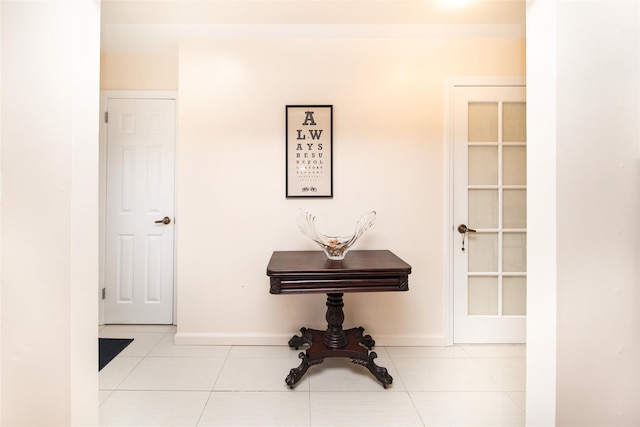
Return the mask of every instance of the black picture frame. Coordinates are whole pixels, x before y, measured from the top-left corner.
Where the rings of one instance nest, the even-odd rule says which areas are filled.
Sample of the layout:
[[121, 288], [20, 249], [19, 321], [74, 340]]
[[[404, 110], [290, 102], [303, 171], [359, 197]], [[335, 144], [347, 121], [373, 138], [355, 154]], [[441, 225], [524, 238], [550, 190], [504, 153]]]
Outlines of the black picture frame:
[[286, 105], [286, 198], [308, 197], [333, 198], [333, 105]]

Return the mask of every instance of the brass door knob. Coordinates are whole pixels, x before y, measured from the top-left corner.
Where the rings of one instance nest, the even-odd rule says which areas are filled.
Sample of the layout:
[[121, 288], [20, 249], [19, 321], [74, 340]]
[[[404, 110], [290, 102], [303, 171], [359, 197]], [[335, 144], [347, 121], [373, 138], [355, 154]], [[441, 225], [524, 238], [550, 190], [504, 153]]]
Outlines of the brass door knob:
[[156, 224], [163, 224], [167, 225], [171, 223], [171, 219], [169, 217], [165, 216], [163, 219], [155, 221]]
[[464, 234], [468, 232], [477, 232], [475, 231], [477, 230], [468, 228], [465, 224], [462, 224], [458, 226], [457, 230], [460, 234]]

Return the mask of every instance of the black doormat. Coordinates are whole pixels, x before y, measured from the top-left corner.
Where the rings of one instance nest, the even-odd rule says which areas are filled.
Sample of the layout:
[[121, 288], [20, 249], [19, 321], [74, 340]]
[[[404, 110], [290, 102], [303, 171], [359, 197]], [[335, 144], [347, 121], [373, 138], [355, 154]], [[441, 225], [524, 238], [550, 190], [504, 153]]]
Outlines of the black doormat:
[[133, 341], [133, 339], [107, 338], [99, 338], [99, 372], [104, 367]]

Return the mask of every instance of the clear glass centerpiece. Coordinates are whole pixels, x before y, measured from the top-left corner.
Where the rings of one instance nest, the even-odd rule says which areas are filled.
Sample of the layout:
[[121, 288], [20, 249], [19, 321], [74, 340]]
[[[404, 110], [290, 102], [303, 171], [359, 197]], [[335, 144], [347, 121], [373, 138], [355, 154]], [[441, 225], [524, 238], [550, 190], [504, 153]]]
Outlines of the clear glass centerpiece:
[[357, 221], [355, 231], [351, 236], [344, 237], [340, 236], [328, 236], [317, 231], [315, 227], [315, 216], [308, 212], [300, 210], [297, 220], [298, 226], [303, 234], [310, 238], [320, 246], [330, 260], [342, 260], [348, 251], [356, 241], [374, 222], [376, 218], [376, 212], [372, 211], [362, 215]]

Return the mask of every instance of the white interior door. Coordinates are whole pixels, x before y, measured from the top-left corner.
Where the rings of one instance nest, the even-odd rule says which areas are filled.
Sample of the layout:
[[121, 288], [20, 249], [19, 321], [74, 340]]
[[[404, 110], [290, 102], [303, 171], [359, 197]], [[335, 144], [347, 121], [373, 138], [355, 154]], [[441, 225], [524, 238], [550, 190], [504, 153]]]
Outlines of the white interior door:
[[107, 151], [106, 224], [104, 318], [105, 323], [144, 324], [169, 324], [173, 322], [174, 273], [174, 155], [176, 132], [176, 112], [175, 99], [116, 99], [110, 98], [107, 102]]
[[453, 163], [454, 187], [452, 243], [453, 255], [454, 343], [525, 343], [526, 321], [526, 292], [527, 288], [526, 259], [526, 111], [525, 90], [524, 86], [482, 87], [461, 86], [453, 88]]

